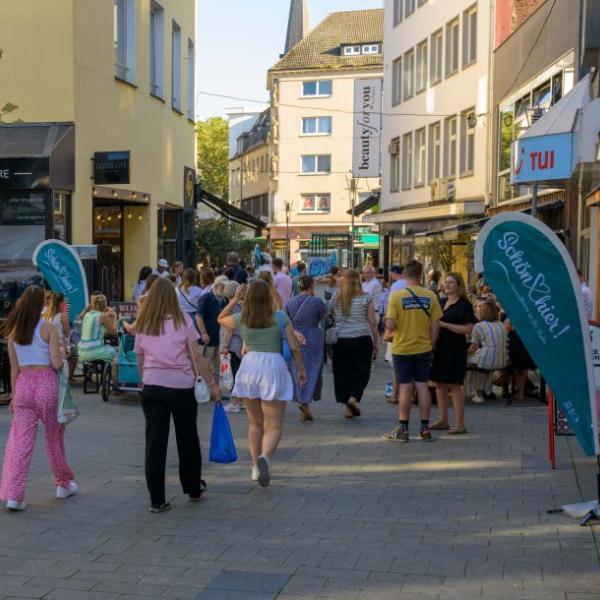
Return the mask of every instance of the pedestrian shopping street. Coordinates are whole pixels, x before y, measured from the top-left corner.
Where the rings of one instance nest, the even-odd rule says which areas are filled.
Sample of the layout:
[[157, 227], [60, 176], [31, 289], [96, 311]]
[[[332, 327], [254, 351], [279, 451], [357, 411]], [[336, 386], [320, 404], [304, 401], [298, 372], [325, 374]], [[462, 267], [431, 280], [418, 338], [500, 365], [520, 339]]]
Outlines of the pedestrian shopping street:
[[[240, 456], [237, 464], [224, 466], [205, 463], [208, 492], [200, 504], [191, 505], [179, 491], [173, 434], [168, 465], [168, 495], [173, 511], [150, 515], [144, 477], [144, 421], [138, 398], [129, 395], [104, 404], [98, 396], [77, 394], [82, 414], [67, 430], [67, 451], [82, 491], [77, 497], [57, 501], [44, 453], [42, 436], [38, 438], [27, 495], [28, 509], [22, 513], [0, 512], [0, 598], [43, 598], [49, 600], [176, 598], [211, 600], [309, 600], [327, 598], [372, 600], [461, 599], [593, 600], [600, 597], [600, 574], [595, 531], [561, 515], [545, 513], [558, 504], [595, 498], [593, 461], [582, 458], [575, 438], [557, 438], [558, 467], [553, 473], [547, 459], [547, 423], [545, 407], [533, 400], [506, 408], [502, 400], [482, 405], [467, 404], [467, 436], [438, 435], [433, 443], [424, 444], [414, 437], [408, 445], [382, 441], [380, 435], [395, 426], [395, 408], [386, 403], [382, 393], [390, 368], [379, 361], [374, 371], [360, 418], [347, 421], [333, 401], [330, 367], [326, 365], [324, 401], [314, 407], [314, 423], [300, 423], [294, 406], [289, 406], [282, 443], [272, 465], [272, 485], [265, 490], [252, 483], [246, 446], [246, 415], [230, 414]], [[212, 407], [200, 408], [199, 421], [203, 450], [207, 456]], [[7, 407], [0, 408], [0, 446], [4, 446], [10, 420]], [[414, 413], [411, 428], [415, 434], [418, 422]]]

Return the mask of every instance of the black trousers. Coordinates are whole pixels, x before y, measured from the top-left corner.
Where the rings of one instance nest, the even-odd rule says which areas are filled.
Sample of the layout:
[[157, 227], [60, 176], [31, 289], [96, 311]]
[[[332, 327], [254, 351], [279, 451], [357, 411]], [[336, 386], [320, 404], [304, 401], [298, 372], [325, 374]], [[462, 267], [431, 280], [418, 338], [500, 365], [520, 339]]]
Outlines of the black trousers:
[[176, 389], [150, 385], [145, 385], [142, 392], [142, 406], [146, 421], [146, 446], [145, 469], [147, 485], [153, 506], [165, 504], [165, 472], [171, 415], [173, 417], [179, 458], [179, 475], [184, 494], [196, 497], [200, 495], [202, 462], [201, 452], [196, 422], [197, 416], [197, 406], [193, 389]]
[[371, 336], [364, 336], [355, 338], [339, 338], [333, 349], [332, 365], [336, 402], [346, 404], [351, 396], [360, 402], [370, 378], [373, 350], [373, 342]]

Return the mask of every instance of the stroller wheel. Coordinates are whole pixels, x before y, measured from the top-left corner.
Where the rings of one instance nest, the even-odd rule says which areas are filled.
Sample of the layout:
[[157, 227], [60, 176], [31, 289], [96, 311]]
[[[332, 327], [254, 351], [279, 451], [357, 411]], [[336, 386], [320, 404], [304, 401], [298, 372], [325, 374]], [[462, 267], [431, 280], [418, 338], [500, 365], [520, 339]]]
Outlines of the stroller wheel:
[[112, 362], [106, 362], [103, 369], [101, 387], [101, 397], [104, 402], [108, 402], [110, 398], [111, 389], [112, 383]]

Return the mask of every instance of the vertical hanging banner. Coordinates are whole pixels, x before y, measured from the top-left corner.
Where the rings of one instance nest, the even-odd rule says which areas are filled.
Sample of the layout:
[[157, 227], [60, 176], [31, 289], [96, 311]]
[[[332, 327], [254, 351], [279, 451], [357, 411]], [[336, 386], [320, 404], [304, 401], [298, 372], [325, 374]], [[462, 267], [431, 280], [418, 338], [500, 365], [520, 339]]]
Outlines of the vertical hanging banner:
[[491, 286], [531, 356], [552, 390], [581, 446], [587, 455], [599, 454], [596, 397], [589, 329], [583, 305], [578, 277], [572, 261], [564, 245], [552, 231], [537, 219], [521, 213], [507, 212], [491, 218], [482, 229], [475, 247], [475, 270], [484, 274], [486, 282]]
[[381, 164], [382, 90], [382, 80], [377, 78], [355, 80], [354, 89], [353, 161], [352, 174], [355, 178], [364, 177], [380, 177]]
[[88, 303], [88, 294], [87, 281], [81, 260], [75, 251], [63, 241], [51, 239], [40, 243], [34, 251], [32, 259], [33, 263], [40, 270], [52, 291], [64, 293], [69, 305], [69, 318], [72, 322], [84, 309]]

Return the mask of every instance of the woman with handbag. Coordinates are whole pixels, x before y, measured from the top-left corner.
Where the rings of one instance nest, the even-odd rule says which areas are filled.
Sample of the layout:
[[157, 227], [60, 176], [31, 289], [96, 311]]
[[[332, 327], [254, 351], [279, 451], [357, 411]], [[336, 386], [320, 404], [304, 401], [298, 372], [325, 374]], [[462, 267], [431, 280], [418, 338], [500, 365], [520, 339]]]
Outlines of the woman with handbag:
[[[270, 483], [269, 461], [276, 450], [282, 434], [282, 425], [286, 403], [293, 399], [293, 383], [283, 355], [292, 353], [298, 373], [298, 383], [301, 388], [306, 384], [307, 377], [300, 350], [289, 319], [285, 313], [274, 310], [272, 293], [266, 281], [256, 280], [246, 289], [245, 285], [240, 286], [231, 300], [218, 317], [220, 326], [239, 330], [246, 350], [236, 377], [232, 395], [243, 399], [249, 421], [249, 448], [252, 460], [252, 479], [264, 488]], [[233, 309], [244, 297], [242, 312], [232, 315]]]
[[182, 311], [188, 314], [199, 333], [198, 314], [198, 302], [204, 291], [197, 285], [197, 275], [196, 270], [189, 268], [184, 270], [181, 283], [176, 289], [177, 297], [179, 301]]
[[333, 358], [332, 363], [336, 401], [346, 406], [345, 415], [347, 419], [360, 416], [361, 412], [357, 405], [360, 401], [370, 378], [372, 359], [377, 356], [378, 342], [378, 334], [375, 309], [371, 296], [363, 292], [360, 276], [356, 270], [349, 269], [345, 274], [339, 291], [333, 299], [332, 304], [336, 325], [328, 331], [328, 343], [333, 344]]
[[298, 383], [298, 372], [293, 363], [289, 364], [294, 384], [294, 398], [300, 408], [300, 421], [313, 421], [313, 416], [310, 410], [310, 403], [320, 401], [322, 389], [322, 371], [324, 344], [321, 323], [327, 311], [325, 303], [320, 299], [314, 296], [314, 279], [306, 274], [298, 278], [299, 295], [292, 297], [286, 302], [285, 310], [297, 335], [303, 360], [307, 373], [307, 384], [301, 388]]
[[199, 336], [189, 316], [181, 310], [174, 287], [168, 279], [160, 278], [154, 283], [137, 317], [135, 348], [143, 383], [142, 406], [146, 422], [146, 456], [145, 465], [146, 479], [151, 501], [151, 512], [162, 512], [171, 508], [165, 497], [165, 471], [171, 415], [174, 423], [179, 457], [179, 475], [184, 494], [188, 495], [192, 502], [199, 500], [206, 485], [201, 478], [202, 460], [196, 423], [197, 413], [197, 403], [195, 397], [195, 372], [200, 375], [209, 389], [214, 400], [222, 396], [217, 382], [197, 343]]

